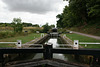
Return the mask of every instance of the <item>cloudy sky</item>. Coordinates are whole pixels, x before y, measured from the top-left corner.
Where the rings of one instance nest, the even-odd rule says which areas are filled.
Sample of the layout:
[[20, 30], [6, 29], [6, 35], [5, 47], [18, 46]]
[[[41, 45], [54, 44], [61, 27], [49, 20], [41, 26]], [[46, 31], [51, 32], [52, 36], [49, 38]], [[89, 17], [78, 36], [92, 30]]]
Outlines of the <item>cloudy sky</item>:
[[63, 9], [65, 5], [68, 5], [68, 2], [61, 0], [0, 0], [0, 22], [6, 22], [10, 23], [13, 19], [14, 18], [19, 18], [19, 17], [21, 18], [23, 22], [27, 22], [29, 23], [42, 25], [46, 23], [47, 21], [50, 25], [52, 24], [56, 24], [56, 15], [62, 13]]

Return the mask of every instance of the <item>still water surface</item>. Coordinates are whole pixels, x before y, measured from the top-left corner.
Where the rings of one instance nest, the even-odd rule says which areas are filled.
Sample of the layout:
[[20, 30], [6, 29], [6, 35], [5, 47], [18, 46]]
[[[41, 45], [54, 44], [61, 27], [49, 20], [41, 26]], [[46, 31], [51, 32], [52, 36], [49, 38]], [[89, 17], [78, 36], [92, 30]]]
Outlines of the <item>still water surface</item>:
[[[58, 48], [59, 45], [64, 43], [59, 39], [61, 38], [51, 38], [49, 39], [44, 43], [48, 42], [53, 44], [53, 48]], [[53, 58], [59, 59], [67, 61], [69, 59], [63, 55], [65, 54], [53, 54]], [[43, 57], [43, 54], [41, 53], [36, 54], [33, 58], [33, 59], [37, 59]]]

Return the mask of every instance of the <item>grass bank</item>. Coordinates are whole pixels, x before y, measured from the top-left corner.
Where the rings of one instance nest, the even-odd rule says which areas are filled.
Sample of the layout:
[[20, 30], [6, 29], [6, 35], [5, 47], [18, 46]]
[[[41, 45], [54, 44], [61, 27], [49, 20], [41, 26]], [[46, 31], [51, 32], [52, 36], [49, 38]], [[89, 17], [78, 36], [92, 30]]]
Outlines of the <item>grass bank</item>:
[[94, 24], [93, 25], [89, 25], [78, 27], [74, 27], [68, 29], [74, 31], [75, 31], [88, 34], [99, 36], [100, 36], [100, 24]]
[[[28, 42], [36, 38], [40, 37], [40, 34], [34, 33], [30, 34], [29, 34], [25, 36], [18, 36], [9, 38], [1, 39], [0, 38], [0, 42], [16, 42], [18, 40], [22, 40], [22, 42], [23, 44]], [[0, 47], [14, 47], [16, 45], [10, 44], [0, 44]]]
[[14, 31], [12, 27], [0, 27], [0, 39], [6, 38], [17, 37], [15, 36], [20, 36], [32, 33], [36, 33], [36, 31], [43, 32], [43, 28], [41, 27], [23, 27], [23, 29], [21, 33], [14, 33]]
[[[82, 35], [71, 33], [73, 34], [66, 34], [67, 37], [73, 41], [75, 40], [79, 40], [81, 42], [99, 42], [100, 44], [100, 40], [97, 40], [93, 38], [87, 37]], [[84, 47], [84, 48], [100, 48], [100, 45], [94, 44], [90, 45], [92, 44], [87, 45], [87, 47], [85, 47], [84, 46], [83, 44], [80, 45]]]

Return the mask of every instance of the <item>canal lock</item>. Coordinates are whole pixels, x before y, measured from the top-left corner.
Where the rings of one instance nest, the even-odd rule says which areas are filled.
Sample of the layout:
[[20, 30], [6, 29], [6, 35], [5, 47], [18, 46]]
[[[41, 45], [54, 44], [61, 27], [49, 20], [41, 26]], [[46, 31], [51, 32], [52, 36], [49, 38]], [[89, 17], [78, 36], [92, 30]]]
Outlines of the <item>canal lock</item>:
[[[89, 64], [93, 63], [87, 60], [91, 60], [92, 61], [93, 57], [91, 56], [87, 56], [83, 55], [85, 56], [81, 55], [83, 56], [78, 55], [74, 55], [60, 54], [53, 54], [53, 58], [54, 58], [66, 61], [75, 63], [84, 64]], [[69, 47], [65, 47], [60, 45], [62, 44], [66, 44], [66, 43], [62, 38], [61, 36], [48, 36], [48, 35], [43, 39], [41, 39], [43, 40], [39, 43], [39, 41], [36, 43], [43, 44], [48, 43], [48, 42], [53, 44], [53, 48], [71, 48]], [[18, 56], [20, 56], [12, 61], [21, 60], [34, 59], [42, 58], [43, 56], [42, 52], [40, 55], [40, 53], [38, 54], [18, 54]], [[91, 57], [92, 59], [90, 59]], [[30, 56], [30, 57], [29, 58], [29, 56]], [[27, 57], [28, 57], [28, 58], [27, 59]]]

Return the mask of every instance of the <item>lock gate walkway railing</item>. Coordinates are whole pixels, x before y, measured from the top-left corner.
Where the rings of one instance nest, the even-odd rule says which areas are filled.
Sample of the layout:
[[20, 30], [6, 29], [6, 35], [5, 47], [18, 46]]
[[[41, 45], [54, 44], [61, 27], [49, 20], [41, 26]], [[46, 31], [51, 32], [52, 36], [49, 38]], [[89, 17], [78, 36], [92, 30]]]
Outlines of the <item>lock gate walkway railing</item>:
[[[100, 49], [89, 49], [83, 48], [79, 49], [65, 48], [52, 48], [52, 44], [50, 45], [51, 44], [47, 44], [43, 45], [43, 48], [41, 48], [37, 47], [39, 48], [0, 48], [0, 56], [2, 59], [2, 66], [4, 66], [3, 62], [4, 62], [3, 54], [11, 54], [24, 53], [43, 53], [43, 58], [46, 59], [52, 59], [53, 57], [53, 53], [59, 53], [64, 54], [68, 54], [81, 55], [92, 55], [94, 57], [93, 60], [93, 64], [98, 63], [97, 59], [100, 59]], [[100, 61], [99, 60], [99, 62], [100, 62]]]

